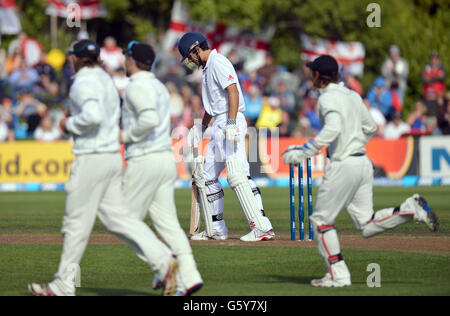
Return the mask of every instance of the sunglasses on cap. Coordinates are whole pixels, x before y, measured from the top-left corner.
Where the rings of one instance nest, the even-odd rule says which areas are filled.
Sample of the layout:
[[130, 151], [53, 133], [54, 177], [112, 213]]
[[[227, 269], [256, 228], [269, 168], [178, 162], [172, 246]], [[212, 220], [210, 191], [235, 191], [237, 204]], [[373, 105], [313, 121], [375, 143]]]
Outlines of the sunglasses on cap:
[[74, 55], [78, 57], [87, 57], [89, 52], [95, 52], [98, 54], [100, 53], [100, 49], [98, 45], [88, 40], [82, 40], [80, 41], [74, 42], [70, 45], [68, 53], [69, 56]]
[[124, 50], [123, 49], [123, 54], [125, 55], [132, 56], [133, 54], [132, 48], [136, 45], [141, 43], [137, 41], [132, 41], [128, 44], [128, 48]]

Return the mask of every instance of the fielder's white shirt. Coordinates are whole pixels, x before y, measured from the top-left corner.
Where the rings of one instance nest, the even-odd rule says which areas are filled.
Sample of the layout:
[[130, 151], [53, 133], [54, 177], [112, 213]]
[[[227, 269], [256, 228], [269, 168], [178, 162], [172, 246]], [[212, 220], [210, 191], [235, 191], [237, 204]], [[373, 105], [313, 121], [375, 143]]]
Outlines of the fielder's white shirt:
[[236, 83], [239, 93], [239, 107], [238, 112], [245, 112], [245, 104], [242, 91], [238, 79], [236, 72], [232, 64], [225, 56], [220, 54], [214, 49], [210, 54], [202, 75], [202, 97], [205, 110], [208, 114], [214, 117], [228, 112], [228, 94], [225, 89], [231, 85]]
[[170, 135], [170, 96], [166, 87], [151, 73], [146, 71], [142, 71], [131, 76], [130, 81], [125, 93], [124, 100], [122, 122], [124, 130], [122, 134], [122, 138], [125, 144], [125, 158], [127, 159], [152, 153], [172, 151], [172, 141]]
[[98, 153], [110, 153], [119, 152], [120, 148], [119, 137], [120, 97], [111, 77], [101, 67], [83, 67], [76, 75], [70, 90], [70, 111], [72, 116], [66, 120], [66, 124], [67, 130], [73, 134], [74, 141], [73, 152], [76, 155]]
[[376, 134], [377, 127], [362, 99], [359, 94], [345, 87], [343, 83], [337, 84], [331, 83], [326, 88], [321, 90], [321, 95], [318, 100], [319, 104], [320, 118], [324, 127], [315, 140], [319, 147], [328, 146], [328, 155], [332, 161], [341, 161], [354, 154], [366, 154], [365, 144]]

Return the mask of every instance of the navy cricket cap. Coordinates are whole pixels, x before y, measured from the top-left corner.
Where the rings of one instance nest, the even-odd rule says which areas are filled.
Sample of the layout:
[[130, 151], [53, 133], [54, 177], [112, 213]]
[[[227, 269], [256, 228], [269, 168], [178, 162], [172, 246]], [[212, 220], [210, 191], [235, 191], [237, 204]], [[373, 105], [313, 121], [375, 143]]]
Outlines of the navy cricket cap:
[[321, 55], [312, 62], [309, 62], [305, 65], [308, 67], [313, 71], [316, 71], [323, 75], [331, 77], [336, 77], [339, 71], [339, 67], [337, 61], [332, 56], [328, 55]]
[[190, 32], [183, 35], [183, 37], [179, 40], [178, 44], [178, 48], [180, 53], [182, 57], [182, 62], [187, 58], [192, 49], [196, 46], [201, 44], [207, 40], [205, 36], [202, 34], [198, 32]]
[[155, 53], [153, 49], [150, 45], [137, 42], [138, 41], [133, 41], [131, 42], [130, 42], [127, 49], [123, 51], [123, 54], [129, 56], [133, 57], [134, 60], [143, 64], [151, 66], [153, 63], [155, 59]]
[[69, 50], [68, 54], [77, 56], [78, 58], [91, 57], [93, 54], [99, 56], [100, 54], [100, 47], [95, 43], [89, 40], [82, 40], [72, 44]]

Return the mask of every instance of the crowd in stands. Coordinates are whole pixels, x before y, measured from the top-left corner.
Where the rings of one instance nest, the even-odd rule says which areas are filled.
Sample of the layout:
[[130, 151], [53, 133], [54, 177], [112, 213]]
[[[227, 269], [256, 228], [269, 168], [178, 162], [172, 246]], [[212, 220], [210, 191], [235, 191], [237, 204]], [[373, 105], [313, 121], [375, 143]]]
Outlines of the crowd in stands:
[[[21, 42], [28, 37], [23, 33], [12, 42], [7, 50], [0, 53], [0, 141], [13, 141], [17, 139], [34, 139], [44, 142], [58, 140], [63, 138], [55, 124], [64, 114], [73, 71], [67, 63], [61, 64], [55, 63], [49, 55], [42, 53], [39, 62], [35, 64], [29, 64], [23, 54]], [[400, 49], [394, 45], [390, 49], [388, 57], [381, 67], [379, 76], [368, 91], [363, 91], [359, 79], [343, 68], [341, 78], [347, 87], [360, 94], [378, 127], [377, 136], [389, 139], [395, 139], [405, 135], [450, 135], [450, 93], [445, 90], [446, 71], [436, 52], [431, 52], [429, 61], [425, 66], [422, 74], [423, 96], [413, 105], [413, 111], [407, 115], [403, 111], [409, 73], [408, 62], [401, 57]], [[236, 50], [232, 50], [227, 55], [237, 71], [246, 103], [246, 116], [249, 126], [268, 129], [272, 133], [277, 132], [280, 136], [309, 137], [316, 135], [321, 129], [318, 107], [318, 92], [313, 86], [308, 68], [303, 65], [297, 71], [289, 72], [284, 66], [275, 64], [273, 57], [267, 52], [264, 65], [258, 69], [244, 69], [245, 62]], [[171, 97], [172, 128], [183, 127], [187, 130], [194, 124], [194, 120], [203, 117], [201, 93], [201, 70], [190, 71], [179, 62], [179, 56], [175, 46], [170, 52], [164, 52], [154, 36], [149, 36], [147, 42], [153, 46], [157, 55], [152, 71], [166, 86]], [[112, 77], [122, 97], [128, 84], [122, 51], [113, 37], [106, 37], [101, 50], [101, 57], [105, 69]], [[88, 34], [80, 34], [79, 38], [86, 38]]]

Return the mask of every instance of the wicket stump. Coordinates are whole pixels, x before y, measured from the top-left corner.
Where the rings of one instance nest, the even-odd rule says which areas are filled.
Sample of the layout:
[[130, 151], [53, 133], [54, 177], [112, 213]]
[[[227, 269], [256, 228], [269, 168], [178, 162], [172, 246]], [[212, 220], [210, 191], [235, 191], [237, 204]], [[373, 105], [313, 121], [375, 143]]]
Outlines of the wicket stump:
[[[298, 188], [299, 202], [298, 209], [299, 227], [300, 241], [305, 241], [305, 217], [304, 194], [304, 180], [303, 176], [304, 172], [304, 166], [302, 162], [298, 167]], [[290, 219], [291, 225], [290, 229], [291, 233], [291, 240], [294, 241], [296, 240], [296, 229], [295, 198], [295, 166], [290, 164], [290, 178], [289, 182], [290, 186]], [[308, 240], [314, 240], [314, 234], [310, 218], [313, 213], [312, 180], [312, 169], [311, 158], [308, 158], [306, 162], [307, 175], [308, 211], [308, 234], [309, 232]]]

